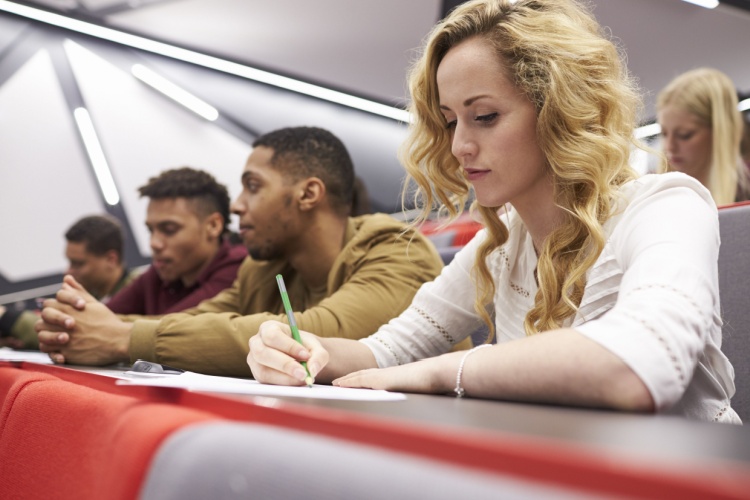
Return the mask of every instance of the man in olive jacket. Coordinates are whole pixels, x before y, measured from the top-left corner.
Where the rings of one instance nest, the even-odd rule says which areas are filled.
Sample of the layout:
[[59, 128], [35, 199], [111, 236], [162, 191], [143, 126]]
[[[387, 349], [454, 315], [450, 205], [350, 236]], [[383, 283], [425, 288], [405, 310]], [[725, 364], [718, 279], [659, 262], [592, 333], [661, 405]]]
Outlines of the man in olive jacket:
[[341, 141], [325, 130], [308, 127], [280, 129], [257, 138], [242, 175], [242, 192], [232, 205], [232, 211], [240, 217], [240, 233], [250, 255], [241, 267], [236, 283], [229, 289], [187, 311], [156, 318], [115, 316], [86, 293], [72, 278], [67, 277], [56, 299], [47, 300], [38, 326], [40, 349], [58, 363], [100, 365], [144, 359], [202, 373], [235, 376], [252, 376], [246, 361], [249, 337], [256, 334], [261, 323], [268, 320], [286, 321], [275, 275], [283, 274], [299, 328], [332, 337], [363, 338], [404, 310], [421, 284], [434, 278], [443, 266], [438, 253], [427, 239], [383, 213], [350, 218], [354, 174], [351, 160]]

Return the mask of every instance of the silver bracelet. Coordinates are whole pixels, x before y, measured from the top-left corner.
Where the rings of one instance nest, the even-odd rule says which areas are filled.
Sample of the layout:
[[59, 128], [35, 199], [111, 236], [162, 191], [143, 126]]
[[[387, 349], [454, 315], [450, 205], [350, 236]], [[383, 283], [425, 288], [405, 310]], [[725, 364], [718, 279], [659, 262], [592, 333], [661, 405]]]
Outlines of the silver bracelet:
[[474, 352], [482, 348], [486, 347], [490, 347], [494, 344], [482, 344], [471, 349], [465, 353], [460, 362], [458, 369], [456, 380], [456, 386], [454, 392], [457, 398], [462, 398], [465, 394], [465, 390], [461, 386], [461, 380], [466, 359]]

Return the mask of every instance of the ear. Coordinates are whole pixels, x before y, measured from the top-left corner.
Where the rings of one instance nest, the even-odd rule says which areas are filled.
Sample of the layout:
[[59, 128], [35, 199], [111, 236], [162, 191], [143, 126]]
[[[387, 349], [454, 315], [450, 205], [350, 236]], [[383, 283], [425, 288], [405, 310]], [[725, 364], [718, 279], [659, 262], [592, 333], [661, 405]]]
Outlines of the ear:
[[111, 249], [106, 252], [104, 256], [108, 265], [114, 267], [120, 267], [120, 257], [116, 250]]
[[311, 177], [299, 182], [298, 192], [298, 197], [299, 207], [301, 211], [309, 211], [320, 205], [326, 197], [326, 187], [322, 180], [316, 177]]
[[206, 230], [208, 234], [212, 240], [217, 239], [221, 236], [223, 228], [223, 218], [219, 212], [214, 212], [205, 218], [204, 223]]

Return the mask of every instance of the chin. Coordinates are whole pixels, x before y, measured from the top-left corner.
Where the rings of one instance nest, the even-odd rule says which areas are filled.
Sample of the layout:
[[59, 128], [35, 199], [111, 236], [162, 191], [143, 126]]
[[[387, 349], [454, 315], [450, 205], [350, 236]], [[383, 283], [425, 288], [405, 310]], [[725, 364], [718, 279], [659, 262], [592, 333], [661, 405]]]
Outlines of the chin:
[[174, 277], [170, 275], [157, 272], [157, 274], [162, 281], [166, 283], [168, 283], [174, 280]]
[[496, 208], [501, 207], [509, 202], [498, 198], [482, 197], [477, 195], [476, 199], [479, 206], [487, 208]]

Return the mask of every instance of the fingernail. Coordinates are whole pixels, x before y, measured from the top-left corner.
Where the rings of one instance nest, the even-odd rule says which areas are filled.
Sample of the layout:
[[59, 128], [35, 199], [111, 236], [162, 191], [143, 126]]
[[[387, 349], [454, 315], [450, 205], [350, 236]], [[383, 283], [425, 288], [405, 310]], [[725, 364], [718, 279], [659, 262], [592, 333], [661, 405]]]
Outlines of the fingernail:
[[304, 360], [308, 359], [310, 355], [309, 352], [304, 349], [300, 349], [298, 352], [298, 356], [297, 354], [298, 359], [304, 359]]
[[71, 319], [66, 319], [64, 323], [66, 328], [72, 328], [73, 326], [73, 320]]
[[57, 340], [63, 342], [66, 340], [66, 334], [62, 333], [58, 335]]
[[308, 363], [308, 368], [311, 374], [316, 374], [319, 372], [319, 368], [317, 364], [318, 363], [312, 362], [314, 363]]
[[304, 380], [307, 375], [305, 371], [301, 367], [295, 369], [292, 374], [294, 378], [300, 380]]
[[84, 307], [85, 306], [85, 302], [83, 299], [79, 299], [76, 303], [76, 307], [79, 308], [79, 309]]

